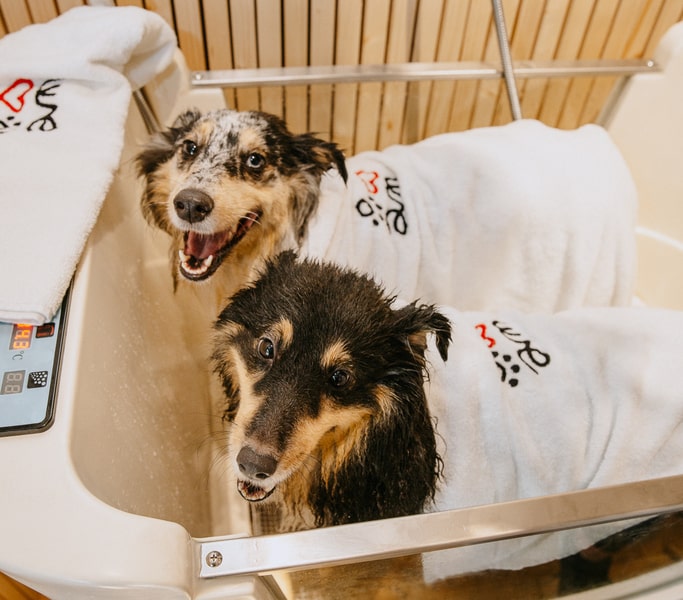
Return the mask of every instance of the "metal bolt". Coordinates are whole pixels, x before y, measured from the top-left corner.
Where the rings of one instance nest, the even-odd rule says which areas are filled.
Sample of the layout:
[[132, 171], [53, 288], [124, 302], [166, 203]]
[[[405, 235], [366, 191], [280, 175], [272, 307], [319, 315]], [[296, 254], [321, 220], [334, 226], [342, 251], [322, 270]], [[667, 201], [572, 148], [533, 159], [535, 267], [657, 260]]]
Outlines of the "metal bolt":
[[219, 567], [222, 562], [223, 558], [222, 554], [218, 551], [214, 551], [209, 552], [206, 556], [206, 562], [209, 567]]

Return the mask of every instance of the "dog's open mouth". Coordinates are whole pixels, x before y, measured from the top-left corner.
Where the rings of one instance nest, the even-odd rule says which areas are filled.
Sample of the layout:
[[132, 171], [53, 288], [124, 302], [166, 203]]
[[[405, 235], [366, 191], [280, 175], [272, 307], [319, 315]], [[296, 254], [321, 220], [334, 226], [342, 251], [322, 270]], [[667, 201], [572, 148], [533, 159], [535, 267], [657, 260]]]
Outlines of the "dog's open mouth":
[[274, 492], [275, 487], [269, 490], [267, 490], [251, 482], [242, 480], [237, 480], [237, 487], [240, 494], [244, 499], [250, 502], [258, 502], [266, 499]]
[[195, 281], [206, 279], [214, 273], [231, 250], [247, 233], [258, 221], [261, 215], [259, 211], [251, 211], [242, 217], [235, 228], [212, 234], [203, 234], [192, 231], [186, 232], [184, 238], [184, 248], [179, 251], [180, 262], [179, 266], [181, 274], [187, 279]]

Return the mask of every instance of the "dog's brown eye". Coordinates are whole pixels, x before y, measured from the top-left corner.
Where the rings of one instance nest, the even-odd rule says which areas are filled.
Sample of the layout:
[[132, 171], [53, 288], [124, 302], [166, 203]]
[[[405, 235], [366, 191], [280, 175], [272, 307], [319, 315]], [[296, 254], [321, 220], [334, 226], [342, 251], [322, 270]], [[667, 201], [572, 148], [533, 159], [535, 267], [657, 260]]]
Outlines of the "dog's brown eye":
[[351, 376], [349, 372], [343, 369], [338, 369], [332, 373], [330, 378], [330, 382], [333, 386], [337, 388], [341, 388], [345, 387], [349, 384], [351, 380]]
[[246, 161], [246, 166], [251, 169], [258, 170], [262, 169], [265, 165], [265, 160], [264, 156], [258, 153], [254, 152], [247, 156]]
[[275, 357], [275, 348], [274, 344], [270, 339], [266, 338], [261, 338], [258, 343], [257, 350], [260, 356], [265, 359], [269, 360], [273, 360]]
[[190, 158], [195, 156], [198, 152], [198, 148], [197, 144], [190, 140], [184, 140], [182, 148], [183, 156], [186, 158]]

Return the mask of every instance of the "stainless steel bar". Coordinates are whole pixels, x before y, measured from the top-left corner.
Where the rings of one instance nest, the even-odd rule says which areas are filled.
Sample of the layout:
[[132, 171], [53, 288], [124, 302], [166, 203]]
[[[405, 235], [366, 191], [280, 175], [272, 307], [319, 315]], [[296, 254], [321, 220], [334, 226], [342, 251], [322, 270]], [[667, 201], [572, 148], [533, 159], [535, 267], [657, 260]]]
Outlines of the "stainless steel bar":
[[153, 133], [161, 131], [161, 126], [157, 117], [142, 89], [138, 89], [133, 92], [133, 97], [139, 110], [148, 133]]
[[518, 120], [522, 118], [522, 114], [512, 61], [503, 8], [502, 5], [502, 0], [492, 0], [493, 14], [496, 27], [499, 49], [503, 71], [504, 79], [513, 120]]
[[499, 69], [485, 62], [474, 62], [446, 63], [408, 63], [377, 65], [340, 65], [305, 67], [293, 67], [212, 71], [194, 71], [191, 76], [191, 86], [246, 87], [256, 85], [305, 85], [339, 83], [353, 83], [395, 81], [409, 81], [451, 79], [493, 79], [501, 77]]
[[280, 570], [310, 568], [401, 556], [597, 524], [634, 518], [641, 518], [683, 509], [683, 475], [490, 505], [291, 533], [255, 537], [196, 540], [200, 547], [200, 578], [231, 575], [264, 574]]
[[[499, 67], [483, 62], [472, 61], [449, 63], [405, 63], [381, 65], [323, 66], [197, 71], [191, 73], [191, 85], [195, 87], [215, 87], [234, 88], [260, 86], [276, 86], [395, 81], [466, 80], [499, 79], [504, 75]], [[592, 76], [629, 76], [640, 73], [656, 72], [660, 69], [653, 60], [627, 59], [620, 60], [546, 61], [520, 61], [513, 64], [516, 78], [546, 78]]]

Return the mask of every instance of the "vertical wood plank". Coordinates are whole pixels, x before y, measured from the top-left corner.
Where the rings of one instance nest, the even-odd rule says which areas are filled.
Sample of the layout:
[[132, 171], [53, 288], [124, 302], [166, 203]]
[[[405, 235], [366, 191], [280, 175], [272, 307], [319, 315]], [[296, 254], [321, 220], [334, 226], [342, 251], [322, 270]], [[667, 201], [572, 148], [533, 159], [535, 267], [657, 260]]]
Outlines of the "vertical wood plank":
[[662, 7], [666, 0], [651, 0], [645, 6], [642, 14], [633, 34], [629, 40], [623, 54], [623, 58], [641, 58], [646, 47], [651, 34], [656, 24], [658, 15], [662, 12]]
[[203, 0], [203, 9], [205, 42], [207, 58], [207, 68], [216, 70], [233, 68], [230, 22], [227, 3]]
[[[462, 0], [447, 0], [445, 7], [441, 31], [439, 38], [437, 54], [437, 61], [444, 62], [454, 62], [460, 59], [467, 17], [469, 10], [469, 2]], [[440, 81], [432, 83], [427, 116], [423, 136], [426, 137], [447, 131], [452, 104], [456, 85], [454, 81]]]
[[[483, 2], [479, 0], [471, 0], [470, 5], [461, 55], [461, 61], [479, 61], [483, 59], [488, 37], [492, 29], [492, 12], [490, 2]], [[448, 130], [453, 131], [465, 130], [469, 127], [478, 87], [478, 81], [459, 81], [456, 85], [449, 121]]]
[[[407, 62], [410, 58], [417, 7], [415, 0], [392, 0], [391, 21], [386, 60], [387, 64]], [[390, 145], [400, 143], [402, 134], [402, 128], [405, 110], [407, 82], [386, 82], [384, 87], [378, 144], [378, 149], [383, 149]]]
[[[337, 0], [335, 64], [342, 65], [353, 65], [358, 64], [360, 59], [361, 35], [363, 24], [363, 0]], [[356, 129], [356, 116], [358, 85], [351, 83], [334, 85], [334, 108], [332, 120], [332, 139], [349, 155], [354, 153], [354, 136]]]
[[61, 14], [74, 7], [81, 6], [85, 4], [85, 0], [56, 0], [58, 12]]
[[[204, 31], [206, 52], [207, 68], [214, 70], [233, 69], [232, 46], [230, 26], [229, 7], [227, 2], [219, 2], [215, 0], [202, 0]], [[223, 93], [227, 106], [235, 106], [234, 89], [226, 88]]]
[[[437, 49], [444, 9], [444, 0], [434, 0], [426, 1], [422, 0], [418, 6], [411, 61], [430, 63], [436, 61]], [[432, 82], [410, 82], [407, 87], [406, 107], [401, 141], [405, 144], [413, 143], [423, 138], [431, 90]]]
[[[257, 0], [256, 7], [256, 16], [258, 28], [257, 36], [258, 52], [258, 63], [260, 68], [268, 68], [279, 67], [283, 66], [282, 45], [282, 13], [280, 0]], [[282, 86], [267, 86], [260, 89], [261, 110], [284, 117], [285, 113], [283, 104], [284, 92]]]
[[32, 19], [32, 23], [44, 23], [58, 16], [57, 8], [53, 0], [27, 0], [28, 6]]
[[[569, 0], [562, 1], [551, 1], [546, 4], [545, 9], [532, 55], [533, 60], [550, 60], [555, 56], [561, 35], [562, 27], [566, 17], [569, 6]], [[536, 78], [525, 81], [521, 101], [521, 108], [524, 118], [538, 118], [549, 81], [549, 79]]]
[[132, 6], [140, 8], [143, 8], [143, 1], [141, 0], [115, 0], [116, 5], [119, 6]]
[[[283, 14], [284, 32], [284, 66], [306, 66], [308, 62], [309, 34], [309, 25], [308, 0], [285, 0]], [[295, 132], [304, 132], [308, 130], [308, 88], [304, 86], [286, 86], [285, 91], [285, 116], [291, 130]]]
[[[580, 51], [583, 38], [591, 17], [596, 0], [571, 0], [567, 17], [562, 30], [562, 35], [555, 58], [559, 60], [572, 60], [576, 59]], [[557, 78], [549, 81], [543, 100], [539, 117], [546, 124], [555, 126], [561, 117], [564, 104], [571, 82], [570, 78]]]
[[[230, 0], [229, 8], [231, 23], [231, 35], [233, 43], [233, 58], [234, 68], [258, 68], [258, 56], [256, 40], [256, 10], [253, 2], [244, 0]], [[241, 110], [259, 109], [259, 91], [255, 88], [241, 88], [236, 90], [235, 95], [236, 108]]]
[[[334, 65], [334, 39], [336, 12], [336, 0], [311, 0], [310, 29], [310, 65]], [[308, 129], [324, 139], [331, 140], [332, 126], [333, 89], [331, 85], [318, 85], [310, 87], [309, 96], [309, 118]]]
[[[618, 0], [599, 0], [595, 5], [578, 58], [583, 59], [596, 59], [600, 57], [606, 42], [618, 9]], [[576, 78], [571, 81], [564, 104], [561, 117], [558, 123], [558, 127], [566, 129], [574, 129], [578, 124], [593, 83], [593, 78]]]
[[[469, 128], [484, 127], [493, 123], [495, 112], [501, 96], [505, 96], [504, 100], [507, 104], [507, 98], [504, 86], [501, 80], [487, 80], [479, 82], [477, 94], [475, 98], [471, 120], [469, 124]], [[484, 61], [492, 64], [501, 65], [500, 48], [496, 31], [495, 24], [492, 18], [484, 54]], [[503, 9], [509, 41], [514, 33], [519, 6], [519, 0], [503, 0]]]
[[[366, 3], [363, 15], [363, 33], [360, 63], [365, 65], [374, 64], [383, 64], [386, 59], [390, 22], [391, 0], [377, 0]], [[358, 109], [355, 139], [355, 152], [377, 149], [378, 145], [380, 121], [383, 91], [384, 87], [382, 83], [365, 83], [359, 86]]]
[[[527, 60], [532, 57], [540, 31], [541, 25], [544, 15], [544, 4], [535, 0], [523, 0], [518, 9], [516, 20], [510, 34], [511, 53], [514, 60]], [[509, 100], [505, 86], [502, 84], [492, 122], [495, 126], [511, 121], [512, 117]], [[523, 80], [517, 80], [517, 88], [521, 106], [523, 106], [523, 99], [527, 82]], [[522, 110], [522, 118], [527, 116]]]
[[[176, 30], [172, 4], [172, 0], [144, 0], [144, 7], [147, 9], [157, 13], [166, 21], [171, 28], [175, 31]], [[59, 2], [74, 2], [79, 0], [59, 0]]]
[[[629, 2], [620, 4], [601, 55], [602, 59], [618, 59], [624, 55], [628, 42], [636, 30], [639, 22], [644, 14], [648, 0], [632, 0]], [[618, 78], [611, 77], [594, 78], [582, 110], [576, 125], [595, 121], [599, 114], [601, 108], [605, 103]]]
[[0, 11], [3, 17], [5, 26], [8, 33], [16, 31], [32, 23], [31, 17], [27, 6], [23, 0], [0, 0]]
[[204, 35], [199, 0], [183, 0], [175, 3], [176, 27], [179, 45], [191, 70], [205, 70], [207, 67], [205, 57]]
[[657, 46], [661, 38], [672, 25], [677, 22], [683, 20], [683, 2], [680, 0], [665, 0], [661, 10], [650, 34], [649, 39], [644, 52], [644, 56], [648, 57], [653, 56]]

